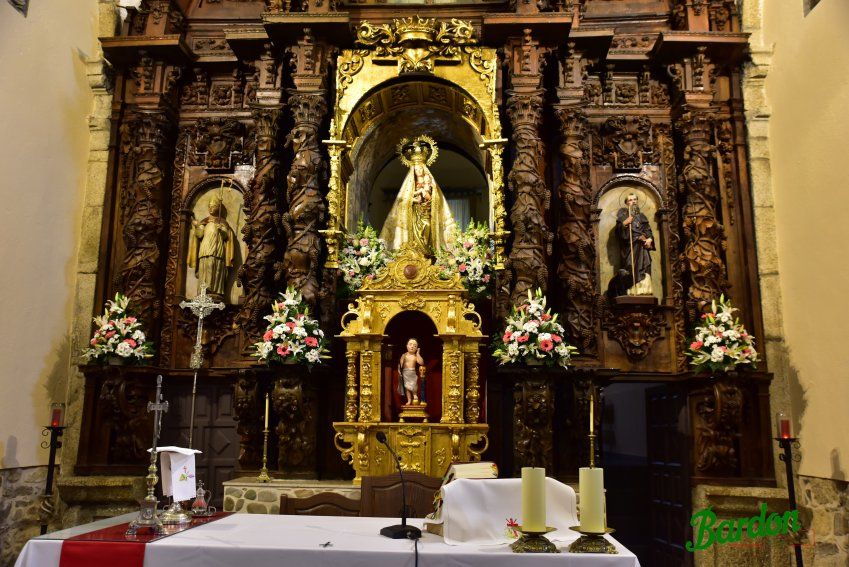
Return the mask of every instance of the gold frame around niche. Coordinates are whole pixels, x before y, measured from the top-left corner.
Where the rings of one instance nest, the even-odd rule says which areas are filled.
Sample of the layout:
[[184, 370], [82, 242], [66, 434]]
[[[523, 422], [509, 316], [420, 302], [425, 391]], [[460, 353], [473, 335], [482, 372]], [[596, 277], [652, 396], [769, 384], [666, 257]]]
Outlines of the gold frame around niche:
[[[442, 476], [452, 462], [479, 460], [488, 445], [488, 424], [480, 423], [481, 403], [479, 366], [481, 344], [486, 338], [481, 331], [481, 318], [467, 298], [467, 293], [458, 273], [448, 279], [441, 277], [439, 268], [411, 247], [405, 247], [374, 280], [365, 284], [343, 317], [340, 338], [345, 342], [347, 366], [346, 376], [345, 421], [332, 423], [336, 433], [334, 442], [343, 459], [350, 462], [356, 471], [354, 483], [359, 483], [362, 476], [377, 476], [394, 473], [394, 462], [376, 438], [377, 431], [383, 431], [401, 456], [403, 470], [420, 472], [434, 476]], [[384, 333], [389, 322], [400, 313], [412, 310], [422, 312], [433, 321], [443, 345], [441, 394], [442, 415], [438, 423], [413, 423], [383, 422], [381, 417], [383, 375], [382, 352]]]
[[439, 22], [434, 18], [416, 16], [393, 20], [392, 24], [373, 25], [364, 21], [357, 29], [356, 48], [343, 50], [337, 59], [336, 96], [330, 130], [330, 139], [324, 140], [330, 155], [330, 175], [328, 197], [329, 226], [323, 231], [328, 249], [326, 266], [333, 269], [338, 268], [338, 254], [345, 232], [354, 228], [345, 225], [348, 214], [347, 180], [352, 170], [350, 154], [360, 139], [360, 135], [381, 118], [385, 105], [379, 104], [381, 87], [400, 84], [407, 78], [412, 82], [420, 83], [430, 78], [438, 80], [450, 90], [451, 95], [447, 107], [472, 126], [480, 136], [489, 188], [490, 226], [495, 246], [495, 269], [503, 269], [504, 249], [507, 234], [504, 194], [502, 153], [507, 140], [501, 137], [501, 125], [496, 101], [497, 59], [496, 49], [479, 46], [470, 22], [455, 19]]

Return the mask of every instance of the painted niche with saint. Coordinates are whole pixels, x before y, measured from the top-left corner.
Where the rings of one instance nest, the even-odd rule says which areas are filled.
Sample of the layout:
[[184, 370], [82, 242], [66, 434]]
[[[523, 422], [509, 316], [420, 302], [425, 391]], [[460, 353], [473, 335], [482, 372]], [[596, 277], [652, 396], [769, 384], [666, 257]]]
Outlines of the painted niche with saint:
[[627, 188], [607, 192], [600, 200], [599, 205], [603, 211], [600, 221], [599, 232], [606, 241], [609, 262], [608, 266], [602, 266], [602, 281], [608, 281], [608, 293], [611, 297], [628, 296], [661, 296], [661, 283], [660, 262], [655, 261], [655, 256], [659, 256], [660, 247], [656, 237], [657, 228], [654, 221], [657, 205], [652, 195], [641, 188]]
[[236, 189], [224, 186], [206, 191], [196, 199], [192, 208], [192, 218], [189, 230], [186, 285], [186, 297], [191, 298], [198, 294], [201, 281], [207, 285], [207, 295], [230, 304], [237, 304], [241, 290], [235, 285], [236, 273], [245, 255], [244, 244], [238, 236], [244, 224], [242, 193]]
[[383, 225], [380, 236], [391, 250], [397, 250], [406, 245], [409, 245], [428, 257], [445, 248], [455, 228], [455, 222], [448, 204], [428, 166], [432, 165], [438, 154], [438, 149], [434, 140], [427, 136], [421, 135], [411, 141], [406, 138], [402, 139], [397, 148], [400, 160], [409, 170]]

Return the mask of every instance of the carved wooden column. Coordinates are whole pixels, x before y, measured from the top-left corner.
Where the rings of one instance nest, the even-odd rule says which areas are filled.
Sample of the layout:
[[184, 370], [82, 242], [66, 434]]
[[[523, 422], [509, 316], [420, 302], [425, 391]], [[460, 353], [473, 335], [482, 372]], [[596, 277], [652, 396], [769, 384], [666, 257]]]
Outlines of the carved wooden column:
[[686, 304], [691, 319], [695, 320], [698, 313], [710, 306], [710, 302], [727, 289], [726, 265], [723, 255], [726, 243], [725, 230], [721, 223], [715, 157], [716, 149], [712, 141], [714, 114], [711, 105], [713, 94], [714, 66], [705, 53], [706, 47], [699, 47], [693, 57], [684, 57], [681, 62], [670, 66], [670, 72], [680, 92], [680, 114], [674, 125], [681, 133], [684, 145], [682, 162], [680, 166], [680, 189], [686, 194], [682, 217], [685, 239], [683, 255], [685, 273], [690, 279]]
[[180, 61], [188, 62], [184, 53], [174, 45], [162, 46], [151, 44], [151, 39], [163, 36], [175, 38], [185, 33], [185, 17], [179, 5], [173, 0], [146, 0], [139, 9], [131, 10], [130, 37], [112, 37], [102, 39], [104, 53], [113, 61], [132, 61], [123, 72], [127, 109], [119, 127], [120, 191], [118, 198], [123, 245], [123, 255], [114, 280], [117, 288], [129, 297], [145, 324], [148, 335], [155, 336], [161, 330], [162, 293], [167, 245], [164, 236], [170, 205], [170, 189], [175, 140], [178, 81], [183, 73]]
[[551, 251], [553, 237], [546, 221], [546, 216], [550, 202], [550, 193], [544, 178], [545, 157], [543, 144], [539, 131], [543, 114], [544, 92], [542, 85], [542, 73], [548, 49], [540, 46], [539, 42], [533, 39], [530, 29], [526, 29], [522, 37], [509, 40], [505, 50], [510, 73], [510, 88], [507, 93], [507, 113], [512, 125], [512, 141], [514, 145], [515, 156], [508, 178], [508, 188], [513, 196], [513, 204], [510, 213], [514, 237], [507, 264], [511, 303], [518, 305], [529, 290], [539, 287], [545, 291], [547, 287], [548, 271], [547, 264]]
[[555, 111], [560, 123], [561, 142], [559, 148], [562, 170], [561, 179], [557, 189], [560, 216], [557, 237], [558, 260], [557, 267], [558, 280], [564, 289], [567, 301], [565, 305], [563, 322], [571, 339], [575, 342], [583, 355], [594, 355], [597, 351], [596, 306], [598, 299], [595, 271], [596, 257], [592, 218], [594, 207], [590, 182], [590, 158], [587, 137], [587, 120], [584, 108], [583, 78], [588, 63], [572, 42], [560, 63], [560, 85], [558, 89], [559, 102]]
[[252, 181], [245, 194], [245, 209], [249, 212], [242, 234], [248, 250], [245, 260], [237, 274], [240, 284], [244, 290], [245, 299], [235, 321], [249, 339], [260, 334], [265, 326], [262, 317], [266, 315], [278, 289], [281, 276], [281, 258], [277, 221], [279, 214], [276, 203], [280, 185], [278, 138], [282, 108], [280, 101], [281, 91], [280, 87], [281, 79], [280, 65], [273, 55], [269, 44], [258, 62], [259, 80], [257, 91], [257, 102], [251, 106], [256, 134], [256, 170]]
[[326, 221], [326, 207], [322, 193], [327, 180], [328, 163], [321, 149], [319, 133], [328, 110], [326, 99], [326, 76], [331, 49], [329, 45], [314, 38], [310, 29], [306, 28], [303, 35], [289, 51], [292, 55], [293, 77], [296, 88], [291, 90], [288, 105], [293, 114], [294, 124], [285, 144], [292, 146], [294, 156], [291, 168], [287, 176], [286, 212], [283, 216], [283, 223], [287, 238], [287, 247], [284, 255], [283, 266], [286, 282], [298, 289], [309, 304], [315, 308], [319, 295], [319, 258], [322, 246], [322, 238], [319, 233]]

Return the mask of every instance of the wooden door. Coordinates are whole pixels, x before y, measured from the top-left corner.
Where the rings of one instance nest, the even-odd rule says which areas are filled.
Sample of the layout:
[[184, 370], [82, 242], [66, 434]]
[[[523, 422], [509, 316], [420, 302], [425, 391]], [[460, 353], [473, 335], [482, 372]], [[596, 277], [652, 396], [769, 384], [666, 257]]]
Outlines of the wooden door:
[[647, 445], [649, 467], [649, 514], [651, 533], [650, 565], [654, 567], [672, 567], [691, 566], [693, 562], [692, 554], [685, 549], [685, 542], [692, 538], [689, 522], [691, 511], [691, 490], [689, 457], [688, 418], [685, 393], [674, 385], [664, 385], [651, 388], [646, 391]]

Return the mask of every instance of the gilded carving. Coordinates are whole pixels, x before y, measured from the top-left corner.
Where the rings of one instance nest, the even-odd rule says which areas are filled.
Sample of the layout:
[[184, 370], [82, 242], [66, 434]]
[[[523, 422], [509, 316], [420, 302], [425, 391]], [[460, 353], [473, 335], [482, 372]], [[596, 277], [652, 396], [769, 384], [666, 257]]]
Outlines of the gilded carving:
[[357, 366], [358, 351], [348, 350], [346, 354], [347, 367], [346, 368], [346, 395], [345, 420], [349, 422], [353, 422], [357, 420]]
[[480, 387], [479, 378], [480, 374], [479, 370], [480, 358], [480, 353], [466, 353], [466, 362], [465, 366], [467, 373], [465, 400], [465, 423], [478, 423], [480, 419]]
[[366, 422], [372, 421], [372, 398], [373, 394], [372, 387], [372, 361], [374, 354], [370, 349], [361, 353], [360, 362], [360, 403], [359, 422]]

